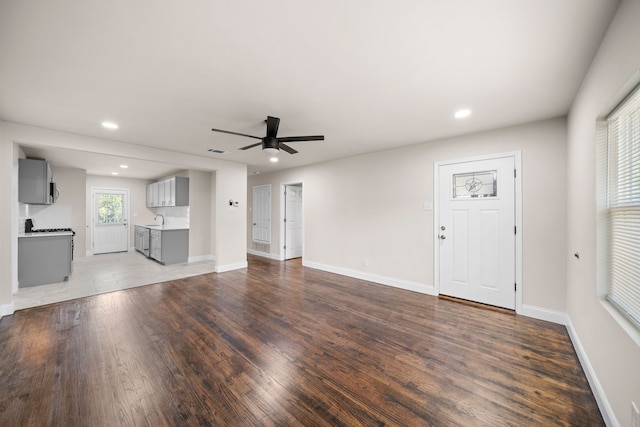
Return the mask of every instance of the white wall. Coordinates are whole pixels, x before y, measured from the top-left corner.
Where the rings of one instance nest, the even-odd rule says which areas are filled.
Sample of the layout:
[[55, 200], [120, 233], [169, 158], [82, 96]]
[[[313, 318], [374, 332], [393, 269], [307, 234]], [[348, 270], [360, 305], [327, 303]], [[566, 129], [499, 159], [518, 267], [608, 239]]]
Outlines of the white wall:
[[211, 245], [211, 230], [212, 226], [211, 207], [212, 190], [211, 183], [211, 172], [188, 171], [189, 181], [189, 222], [190, 226], [189, 241], [189, 258], [204, 257], [210, 257], [213, 255]]
[[[596, 293], [596, 215], [595, 182], [595, 120], [637, 69], [640, 65], [640, 0], [627, 0], [622, 3], [607, 32], [571, 109], [568, 124], [568, 240], [569, 252], [565, 258], [567, 273], [567, 309], [575, 333], [584, 350], [584, 355], [593, 369], [592, 373], [601, 386], [612, 412], [612, 426], [617, 422], [624, 426], [631, 426], [631, 401], [640, 406], [640, 347], [623, 330], [599, 300]], [[580, 250], [581, 258], [577, 260], [568, 254]]]
[[[564, 313], [566, 309], [565, 301], [566, 217], [566, 122], [563, 118], [534, 123], [334, 161], [286, 171], [251, 176], [248, 181], [249, 207], [252, 202], [252, 186], [271, 183], [273, 192], [272, 207], [272, 233], [271, 256], [277, 256], [280, 245], [280, 183], [302, 182], [304, 190], [304, 261], [388, 279], [427, 291], [434, 286], [433, 211], [423, 211], [423, 202], [433, 202], [434, 162], [513, 151], [522, 151], [523, 193], [523, 304], [530, 307]], [[247, 223], [247, 245], [251, 248], [251, 223]], [[364, 257], [370, 262], [367, 268], [363, 264]]]
[[[215, 191], [213, 196], [215, 209], [215, 237], [216, 241], [215, 250], [216, 272], [222, 272], [234, 269], [247, 267], [246, 225], [247, 221], [247, 172], [246, 165], [237, 165], [239, 167], [216, 171], [215, 178]], [[229, 206], [230, 200], [238, 203], [238, 207]]]
[[60, 195], [55, 205], [66, 205], [70, 206], [72, 210], [71, 227], [75, 232], [74, 243], [74, 259], [86, 256], [87, 226], [86, 218], [87, 202], [87, 198], [85, 197], [86, 185], [86, 171], [82, 169], [64, 168], [52, 166], [52, 173], [56, 182]]
[[0, 121], [0, 189], [0, 193], [5, 199], [5, 203], [0, 203], [0, 317], [4, 315], [9, 314], [13, 311], [12, 302], [12, 291], [15, 275], [13, 272], [13, 262], [14, 254], [17, 250], [17, 226], [14, 231], [13, 222], [13, 217], [18, 214], [15, 212], [17, 204], [17, 184], [14, 184], [14, 173], [17, 169], [17, 156], [14, 160], [13, 142], [3, 137], [4, 126]]

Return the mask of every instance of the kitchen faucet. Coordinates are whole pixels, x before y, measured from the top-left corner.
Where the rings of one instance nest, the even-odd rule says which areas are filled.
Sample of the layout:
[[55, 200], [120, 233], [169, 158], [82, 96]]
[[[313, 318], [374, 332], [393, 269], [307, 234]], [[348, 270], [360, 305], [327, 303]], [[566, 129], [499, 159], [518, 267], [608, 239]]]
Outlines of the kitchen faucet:
[[157, 217], [162, 217], [162, 226], [164, 226], [165, 222], [165, 217], [161, 214], [157, 214], [154, 219], [154, 221], [157, 220]]

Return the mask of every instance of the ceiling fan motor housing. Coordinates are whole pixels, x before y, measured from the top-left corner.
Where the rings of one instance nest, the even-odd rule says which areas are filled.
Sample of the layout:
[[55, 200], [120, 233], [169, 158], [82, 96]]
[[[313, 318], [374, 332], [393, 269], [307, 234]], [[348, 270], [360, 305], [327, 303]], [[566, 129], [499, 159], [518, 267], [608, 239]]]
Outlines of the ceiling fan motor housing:
[[277, 150], [279, 150], [279, 143], [277, 138], [273, 137], [268, 137], [268, 136], [263, 138], [262, 147], [263, 150], [271, 148]]

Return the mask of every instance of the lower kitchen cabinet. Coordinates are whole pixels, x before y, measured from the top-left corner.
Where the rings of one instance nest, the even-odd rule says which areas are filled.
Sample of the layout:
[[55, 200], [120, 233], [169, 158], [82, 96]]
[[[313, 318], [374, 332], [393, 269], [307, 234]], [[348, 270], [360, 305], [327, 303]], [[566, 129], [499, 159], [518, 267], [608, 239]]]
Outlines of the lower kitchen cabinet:
[[164, 264], [170, 264], [187, 262], [188, 258], [189, 234], [189, 229], [165, 230], [155, 229], [151, 228], [150, 231], [149, 256], [154, 259]]
[[72, 271], [72, 236], [70, 232], [68, 235], [39, 235], [36, 237], [18, 237], [18, 282], [19, 288], [62, 282], [70, 276]]
[[149, 228], [141, 226], [136, 225], [134, 234], [135, 238], [134, 243], [135, 241], [135, 249], [139, 252], [143, 253], [145, 256], [149, 257], [150, 232]]

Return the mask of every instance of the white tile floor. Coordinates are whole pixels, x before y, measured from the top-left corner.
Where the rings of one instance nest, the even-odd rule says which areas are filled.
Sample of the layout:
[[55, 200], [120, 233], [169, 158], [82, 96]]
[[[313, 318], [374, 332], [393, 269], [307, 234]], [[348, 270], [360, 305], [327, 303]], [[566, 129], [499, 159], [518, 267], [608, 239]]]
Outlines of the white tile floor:
[[71, 276], [66, 282], [22, 288], [14, 295], [14, 308], [17, 310], [119, 290], [213, 272], [215, 267], [214, 261], [202, 261], [190, 263], [163, 265], [152, 260], [137, 252], [125, 252], [77, 258], [73, 261], [73, 271]]

